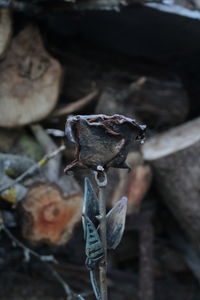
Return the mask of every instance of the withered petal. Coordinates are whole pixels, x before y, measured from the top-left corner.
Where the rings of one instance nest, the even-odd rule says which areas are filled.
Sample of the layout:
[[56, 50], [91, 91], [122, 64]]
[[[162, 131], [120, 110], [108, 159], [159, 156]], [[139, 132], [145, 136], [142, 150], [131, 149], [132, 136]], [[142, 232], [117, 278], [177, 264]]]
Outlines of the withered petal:
[[65, 168], [65, 172], [78, 167], [82, 168], [87, 167], [97, 171], [97, 166], [101, 166], [106, 169], [110, 167], [125, 167], [125, 161], [131, 145], [134, 141], [144, 139], [146, 129], [146, 125], [140, 125], [133, 119], [125, 117], [126, 116], [116, 114], [112, 116], [108, 116], [101, 114], [97, 115], [79, 115], [68, 118], [66, 123], [65, 134], [70, 141], [76, 144], [77, 150], [77, 159], [70, 164]]

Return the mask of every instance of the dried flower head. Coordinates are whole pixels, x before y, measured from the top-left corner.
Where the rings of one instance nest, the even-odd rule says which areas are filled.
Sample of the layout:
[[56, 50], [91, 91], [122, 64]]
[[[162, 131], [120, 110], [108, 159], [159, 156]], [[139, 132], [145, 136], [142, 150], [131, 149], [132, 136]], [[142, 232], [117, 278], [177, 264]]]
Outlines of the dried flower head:
[[116, 114], [112, 116], [100, 114], [98, 115], [80, 115], [69, 117], [66, 122], [65, 133], [68, 139], [72, 142], [76, 144], [76, 159], [65, 167], [65, 173], [77, 167], [80, 168], [89, 168], [97, 171], [101, 168], [106, 169], [110, 167], [122, 168], [126, 168], [128, 167], [125, 162], [128, 152], [133, 142], [138, 140], [143, 141], [145, 135], [146, 125], [140, 125], [134, 120], [121, 115]]

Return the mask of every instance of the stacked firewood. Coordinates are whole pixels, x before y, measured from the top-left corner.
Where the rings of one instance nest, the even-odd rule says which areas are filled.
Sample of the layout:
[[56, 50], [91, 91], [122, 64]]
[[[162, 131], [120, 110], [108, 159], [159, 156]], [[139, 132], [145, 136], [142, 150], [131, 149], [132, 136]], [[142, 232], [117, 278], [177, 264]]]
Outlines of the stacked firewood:
[[[74, 147], [67, 139], [64, 131], [66, 118], [73, 114], [122, 114], [148, 126], [145, 143], [131, 146], [127, 161], [131, 171], [112, 168], [108, 171], [108, 184], [105, 193], [108, 209], [123, 196], [128, 197], [127, 221], [123, 241], [115, 253], [109, 253], [111, 263], [108, 270], [111, 299], [139, 299], [143, 300], [164, 299], [188, 299], [200, 295], [200, 186], [200, 144], [199, 66], [198, 52], [200, 45], [199, 38], [199, 1], [172, 1], [169, 5], [161, 1], [133, 1], [77, 1], [30, 1], [0, 1], [0, 229], [0, 269], [5, 274], [22, 274], [28, 277], [22, 262], [22, 254], [39, 258], [41, 265], [50, 256], [54, 255], [51, 261], [58, 263], [50, 265], [51, 273], [67, 289], [60, 276], [67, 280], [75, 292], [83, 294], [86, 299], [91, 299], [89, 279], [84, 265], [84, 245], [81, 227], [81, 215], [83, 199], [83, 181], [86, 176], [94, 183], [93, 174], [85, 169], [65, 175], [64, 168], [76, 155]], [[50, 275], [29, 258], [29, 262], [35, 273], [52, 280]], [[0, 291], [1, 298], [13, 299], [1, 280]], [[170, 13], [169, 6], [183, 8], [185, 15]], [[173, 293], [168, 293], [165, 282], [168, 277]], [[164, 5], [168, 5], [168, 12], [164, 13]], [[187, 289], [183, 286], [189, 277]], [[197, 17], [193, 19], [194, 11]]]

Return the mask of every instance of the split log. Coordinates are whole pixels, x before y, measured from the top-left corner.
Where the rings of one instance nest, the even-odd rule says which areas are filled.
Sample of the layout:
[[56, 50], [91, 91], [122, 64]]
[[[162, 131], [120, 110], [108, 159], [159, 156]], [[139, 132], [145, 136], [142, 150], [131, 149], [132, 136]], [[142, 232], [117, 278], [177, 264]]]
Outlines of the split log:
[[125, 103], [128, 107], [129, 110], [133, 109], [134, 113], [144, 122], [150, 127], [158, 129], [158, 128], [162, 128], [171, 127], [179, 124], [185, 121], [189, 112], [189, 103], [186, 92], [179, 80], [174, 81], [164, 80], [148, 77], [144, 77], [132, 83], [129, 89], [130, 91]]
[[194, 1], [186, 0], [172, 0], [167, 3], [163, 3], [158, 0], [151, 1], [145, 0], [145, 4], [155, 9], [168, 13], [175, 14], [185, 17], [193, 19], [200, 19], [200, 14], [198, 10], [200, 9], [200, 1], [198, 0], [192, 0]]
[[29, 190], [25, 198], [22, 202], [23, 219], [22, 230], [24, 238], [33, 244], [42, 243], [40, 242], [46, 243], [52, 245], [58, 245], [65, 244], [70, 238], [74, 228], [77, 222], [81, 220], [81, 216], [82, 196], [79, 194], [72, 194], [67, 197], [63, 195], [60, 189], [56, 185], [48, 183], [38, 183]]
[[[55, 144], [53, 140], [48, 134], [42, 126], [38, 124], [36, 124], [31, 126], [31, 129], [36, 138], [36, 139], [38, 142], [42, 147], [45, 153], [50, 153], [56, 150], [57, 149], [57, 145]], [[61, 164], [61, 157], [62, 159], [61, 153], [60, 153], [56, 155], [56, 157], [52, 160], [50, 160], [48, 164], [45, 166], [44, 171], [45, 169], [45, 174], [49, 181], [53, 182], [57, 182], [57, 181], [59, 177]]]
[[5, 53], [5, 49], [6, 50], [9, 43], [12, 31], [12, 26], [11, 13], [9, 9], [0, 9], [0, 57]]
[[138, 211], [140, 208], [142, 200], [147, 192], [151, 184], [152, 174], [150, 166], [144, 163], [140, 153], [135, 151], [130, 153], [129, 154], [127, 159], [128, 165], [132, 168], [130, 172], [122, 169], [116, 170], [116, 169], [109, 172], [109, 176], [108, 181], [112, 183], [110, 184], [111, 190], [108, 186], [108, 194], [107, 199], [109, 199], [109, 205], [113, 206], [115, 202], [119, 200], [121, 197], [125, 196], [128, 198], [127, 209], [127, 214], [131, 214]]
[[194, 0], [194, 1], [196, 8], [196, 9], [200, 10], [200, 0]]
[[150, 127], [155, 129], [170, 127], [177, 125], [185, 121], [189, 112], [189, 102], [185, 91], [182, 85], [179, 81], [172, 81], [147, 77], [138, 77], [127, 89], [119, 90], [112, 88], [108, 88], [102, 92], [95, 112], [111, 115], [115, 113], [120, 113], [131, 117], [136, 116]]
[[200, 255], [200, 191], [199, 187], [200, 177], [200, 118], [198, 118], [193, 120], [150, 139], [146, 142], [142, 149], [143, 155], [145, 160], [152, 165], [155, 174], [156, 186], [165, 203], [169, 208], [190, 240]]
[[152, 178], [152, 172], [150, 166], [146, 164], [142, 164], [140, 165], [136, 165], [133, 169], [128, 176], [128, 180], [126, 186], [125, 184], [125, 189], [124, 193], [128, 199], [128, 212], [129, 214], [135, 212], [137, 212], [140, 208], [142, 201], [150, 187]]
[[57, 102], [59, 94], [62, 71], [59, 62], [50, 56], [49, 55], [44, 48], [39, 32], [36, 27], [30, 26], [19, 33], [13, 40], [9, 48], [5, 59], [0, 66], [0, 75], [1, 79], [0, 84], [0, 126], [14, 128], [12, 127], [20, 126], [43, 119], [53, 110]]
[[[180, 261], [181, 258], [184, 263], [185, 261], [185, 267], [187, 266], [191, 271], [198, 282], [200, 285], [200, 271], [199, 267], [200, 263], [200, 257], [197, 252], [191, 244], [184, 236], [173, 220], [168, 220], [167, 225], [166, 223], [165, 229], [170, 240], [170, 243], [177, 252]], [[175, 263], [174, 261], [174, 266], [177, 266], [177, 258]], [[168, 263], [168, 268], [170, 264]]]

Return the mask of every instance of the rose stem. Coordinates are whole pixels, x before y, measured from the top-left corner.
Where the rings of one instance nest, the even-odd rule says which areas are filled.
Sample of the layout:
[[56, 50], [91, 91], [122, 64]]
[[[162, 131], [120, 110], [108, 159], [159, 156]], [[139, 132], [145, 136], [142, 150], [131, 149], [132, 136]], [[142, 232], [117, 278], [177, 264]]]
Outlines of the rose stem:
[[103, 190], [107, 184], [107, 176], [105, 172], [101, 172], [101, 181], [98, 177], [98, 172], [95, 172], [95, 177], [99, 190], [99, 200], [100, 228], [100, 235], [104, 252], [104, 256], [100, 262], [99, 265], [99, 272], [100, 284], [101, 300], [106, 300], [108, 299], [107, 292], [107, 280], [106, 276], [107, 268], [107, 238], [106, 217], [106, 203], [104, 195], [104, 190]]
[[100, 234], [102, 243], [104, 250], [104, 256], [99, 265], [100, 283], [100, 288], [102, 300], [107, 300], [107, 280], [106, 276], [107, 268], [107, 237], [106, 218], [106, 205], [104, 197], [104, 191], [102, 187], [99, 187], [99, 201], [100, 221]]

